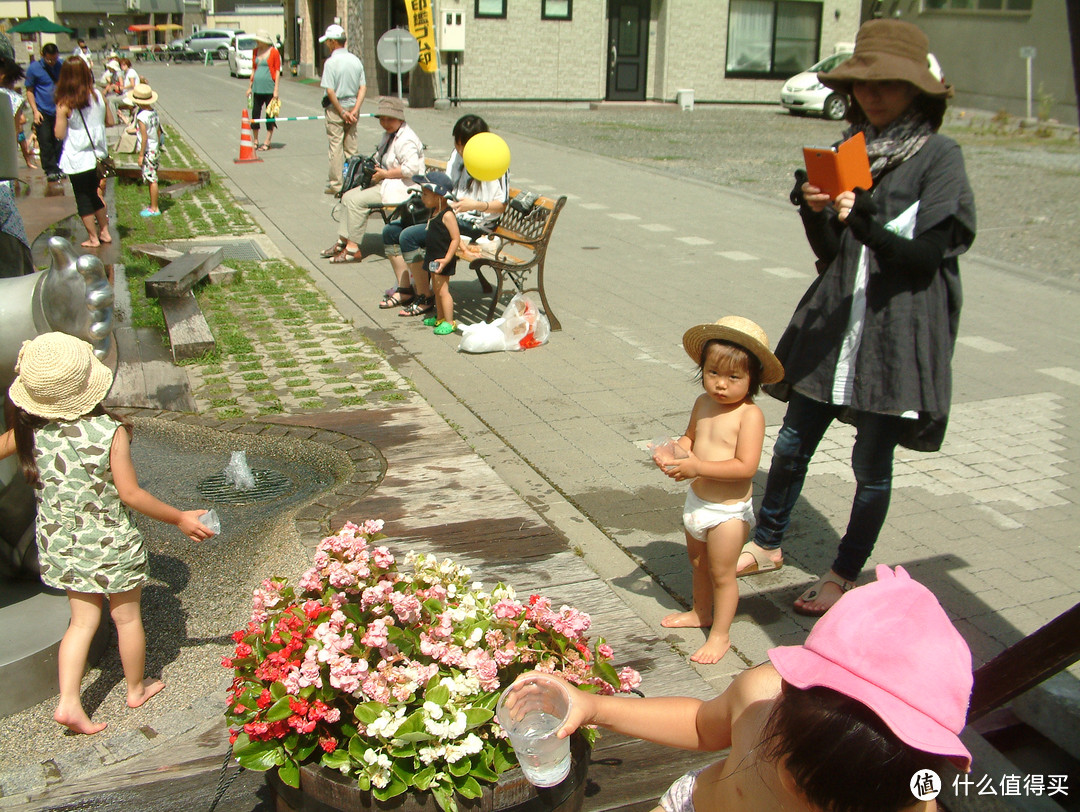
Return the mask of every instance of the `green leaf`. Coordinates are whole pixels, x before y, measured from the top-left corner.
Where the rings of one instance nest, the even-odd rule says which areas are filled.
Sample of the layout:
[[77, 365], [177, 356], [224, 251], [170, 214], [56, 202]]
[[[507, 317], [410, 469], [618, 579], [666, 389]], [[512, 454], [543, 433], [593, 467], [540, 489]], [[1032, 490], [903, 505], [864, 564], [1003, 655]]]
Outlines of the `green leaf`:
[[453, 792], [441, 785], [431, 786], [430, 790], [441, 808], [446, 812], [458, 812], [458, 808], [454, 796]]
[[510, 753], [508, 748], [500, 746], [495, 751], [493, 755], [493, 766], [496, 772], [500, 774], [517, 765], [517, 761]]
[[470, 772], [473, 777], [480, 781], [489, 782], [494, 782], [498, 780], [498, 776], [495, 771], [481, 761], [480, 763], [474, 763]]
[[349, 740], [348, 751], [352, 758], [359, 762], [363, 762], [363, 758], [364, 754], [370, 747], [369, 743], [359, 735], [355, 735]]
[[382, 703], [376, 702], [365, 702], [357, 705], [354, 710], [354, 716], [358, 722], [366, 726], [377, 720], [386, 707]]
[[478, 798], [482, 796], [483, 790], [480, 784], [470, 774], [459, 780], [455, 780], [454, 783], [457, 792], [464, 797], [472, 799]]
[[470, 758], [461, 758], [456, 762], [449, 764], [448, 767], [450, 774], [456, 777], [460, 777], [466, 775], [470, 772], [472, 764]]
[[240, 731], [232, 747], [232, 751], [234, 755], [249, 745], [250, 741], [248, 734]]
[[438, 615], [442, 613], [444, 609], [444, 606], [442, 602], [435, 598], [430, 598], [421, 604], [431, 615]]
[[282, 741], [284, 748], [288, 753], [293, 753], [295, 750], [299, 742], [299, 734], [295, 731], [289, 731]]
[[301, 699], [310, 700], [317, 688], [313, 685], [309, 685], [300, 689], [299, 695]]
[[388, 751], [391, 756], [396, 758], [411, 757], [416, 756], [417, 750], [413, 742], [407, 742], [403, 744], [396, 744], [389, 747]]
[[278, 777], [286, 784], [295, 788], [299, 788], [299, 767], [296, 761], [287, 758], [278, 768]]
[[606, 682], [616, 688], [620, 687], [620, 681], [616, 671], [608, 662], [596, 662], [593, 668], [593, 672], [600, 677]]
[[371, 791], [373, 796], [379, 800], [385, 801], [402, 794], [408, 789], [407, 785], [396, 776], [391, 773], [391, 777], [389, 783], [384, 788], [373, 787]]
[[239, 764], [248, 769], [263, 772], [284, 762], [285, 756], [278, 742], [262, 741], [255, 741], [250, 743], [239, 752], [234, 753]]
[[433, 765], [429, 765], [415, 774], [413, 778], [413, 784], [418, 790], [425, 791], [429, 788], [436, 774], [436, 770]]
[[411, 739], [407, 737], [412, 734], [422, 733], [429, 738], [431, 737], [425, 732], [423, 721], [423, 711], [419, 709], [408, 716], [398, 729], [395, 738], [412, 741], [423, 740], [427, 739]]
[[278, 721], [286, 719], [293, 715], [288, 696], [285, 696], [274, 703], [271, 707], [267, 709], [265, 717], [266, 721]]
[[351, 759], [347, 749], [340, 747], [331, 753], [324, 753], [321, 757], [319, 763], [323, 766], [335, 770], [340, 770], [340, 768], [349, 764]]
[[281, 699], [288, 695], [285, 685], [280, 681], [274, 681], [270, 686], [269, 690], [272, 698], [276, 701]]
[[312, 740], [312, 741], [299, 745], [294, 752], [294, 756], [297, 761], [301, 763], [308, 759], [308, 758], [318, 746], [318, 740]]
[[489, 721], [494, 715], [493, 711], [481, 708], [468, 708], [465, 712], [467, 723], [467, 729], [471, 729], [481, 725]]
[[448, 687], [440, 683], [435, 686], [427, 690], [425, 694], [425, 700], [433, 703], [441, 707], [446, 705], [449, 701], [451, 695]]
[[412, 743], [429, 741], [433, 739], [434, 737], [426, 732], [420, 731], [402, 734], [399, 729], [394, 738], [403, 741]]

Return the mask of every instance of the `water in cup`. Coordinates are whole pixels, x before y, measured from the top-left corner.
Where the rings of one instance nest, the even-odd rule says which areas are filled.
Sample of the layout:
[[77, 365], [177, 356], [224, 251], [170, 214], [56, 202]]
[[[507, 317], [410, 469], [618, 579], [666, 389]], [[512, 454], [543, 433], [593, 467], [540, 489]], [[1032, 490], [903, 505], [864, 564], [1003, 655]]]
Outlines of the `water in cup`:
[[569, 772], [571, 764], [570, 738], [558, 739], [555, 735], [563, 720], [541, 711], [533, 711], [523, 717], [515, 734], [515, 741], [519, 738], [525, 743], [521, 746], [515, 745], [515, 752], [522, 770], [529, 782], [535, 786], [542, 787], [554, 786], [562, 781]]

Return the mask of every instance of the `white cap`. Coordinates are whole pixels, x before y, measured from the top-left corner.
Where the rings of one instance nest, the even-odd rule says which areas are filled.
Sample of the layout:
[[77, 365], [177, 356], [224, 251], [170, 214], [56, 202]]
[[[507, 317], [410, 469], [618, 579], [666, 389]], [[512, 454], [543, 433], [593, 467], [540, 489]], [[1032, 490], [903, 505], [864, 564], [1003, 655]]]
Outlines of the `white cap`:
[[343, 27], [337, 24], [332, 24], [327, 27], [325, 34], [318, 40], [321, 43], [331, 39], [340, 42], [344, 42], [346, 38], [345, 31]]

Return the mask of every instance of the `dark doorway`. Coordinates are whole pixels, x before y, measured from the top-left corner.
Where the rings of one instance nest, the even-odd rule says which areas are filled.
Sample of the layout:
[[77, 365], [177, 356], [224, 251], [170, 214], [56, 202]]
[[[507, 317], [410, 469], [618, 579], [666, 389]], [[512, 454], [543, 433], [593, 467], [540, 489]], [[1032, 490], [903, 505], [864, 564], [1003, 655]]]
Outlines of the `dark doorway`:
[[651, 0], [609, 0], [609, 41], [607, 99], [614, 101], [641, 101], [645, 99], [648, 58], [648, 40]]

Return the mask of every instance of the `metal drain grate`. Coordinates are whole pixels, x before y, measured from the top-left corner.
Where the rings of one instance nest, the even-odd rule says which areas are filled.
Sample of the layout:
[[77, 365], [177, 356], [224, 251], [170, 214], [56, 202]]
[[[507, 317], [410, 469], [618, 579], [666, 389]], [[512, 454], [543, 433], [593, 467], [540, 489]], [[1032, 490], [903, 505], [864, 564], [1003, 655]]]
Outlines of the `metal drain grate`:
[[260, 261], [269, 259], [255, 240], [236, 240], [234, 241], [199, 241], [176, 243], [169, 245], [176, 250], [185, 251], [198, 247], [222, 248], [224, 260], [253, 260]]
[[239, 490], [227, 482], [223, 473], [216, 474], [205, 479], [197, 485], [200, 494], [212, 502], [226, 504], [243, 505], [272, 500], [291, 492], [295, 489], [293, 482], [283, 474], [274, 470], [252, 470], [255, 486], [248, 490]]

